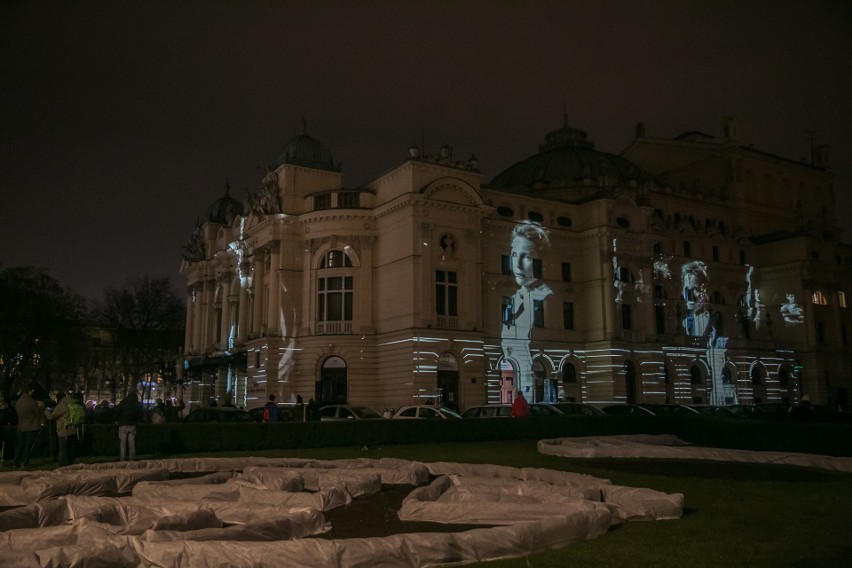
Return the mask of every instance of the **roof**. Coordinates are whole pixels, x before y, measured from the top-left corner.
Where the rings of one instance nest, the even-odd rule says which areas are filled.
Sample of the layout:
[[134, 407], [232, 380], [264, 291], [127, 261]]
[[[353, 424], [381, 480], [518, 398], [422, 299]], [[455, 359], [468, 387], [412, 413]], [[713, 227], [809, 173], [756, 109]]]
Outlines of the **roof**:
[[488, 186], [505, 189], [537, 186], [568, 187], [581, 184], [586, 180], [596, 181], [605, 178], [624, 183], [631, 181], [642, 183], [653, 180], [652, 176], [624, 157], [596, 150], [593, 143], [587, 139], [587, 132], [568, 126], [568, 115], [563, 115], [563, 127], [551, 131], [545, 136], [546, 143], [541, 145], [538, 153], [512, 165], [496, 176]]

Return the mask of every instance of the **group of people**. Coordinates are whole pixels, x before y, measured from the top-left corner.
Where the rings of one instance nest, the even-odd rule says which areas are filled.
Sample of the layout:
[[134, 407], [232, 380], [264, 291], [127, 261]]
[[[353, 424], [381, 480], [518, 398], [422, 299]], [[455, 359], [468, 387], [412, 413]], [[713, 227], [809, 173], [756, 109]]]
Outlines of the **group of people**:
[[[293, 420], [298, 421], [320, 421], [320, 408], [317, 402], [311, 397], [305, 406], [302, 396], [297, 394], [296, 401], [293, 411]], [[263, 422], [270, 423], [274, 423], [282, 421], [282, 414], [277, 402], [275, 394], [270, 394], [263, 408]]]
[[[138, 424], [146, 421], [145, 409], [135, 390], [131, 390], [121, 403], [113, 407], [107, 401], [103, 401], [90, 410], [86, 410], [80, 393], [67, 394], [61, 391], [57, 393], [55, 400], [35, 400], [32, 385], [25, 385], [15, 403], [18, 423], [18, 442], [16, 446], [13, 463], [16, 468], [26, 467], [42, 431], [46, 431], [51, 437], [50, 446], [60, 467], [75, 463], [78, 439], [83, 435], [83, 423], [114, 423], [118, 425], [120, 460], [134, 460], [136, 453], [136, 428]], [[157, 422], [154, 416], [161, 415], [164, 422], [177, 422], [185, 405], [182, 400], [175, 404], [169, 399], [165, 403], [159, 399], [152, 414], [152, 422]]]

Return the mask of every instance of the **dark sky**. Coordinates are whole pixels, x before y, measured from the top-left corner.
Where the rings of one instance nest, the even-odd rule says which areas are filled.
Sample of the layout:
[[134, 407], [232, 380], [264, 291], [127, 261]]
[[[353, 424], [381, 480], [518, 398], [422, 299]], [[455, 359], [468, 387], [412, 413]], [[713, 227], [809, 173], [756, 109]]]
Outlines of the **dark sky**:
[[508, 166], [534, 153], [546, 132], [561, 125], [563, 101], [573, 126], [587, 130], [598, 149], [619, 154], [632, 139], [636, 122], [645, 122], [648, 135], [670, 137], [691, 129], [719, 135], [722, 116], [738, 115], [742, 142], [795, 160], [809, 155], [809, 136], [828, 145], [846, 240], [852, 242], [852, 3], [845, 1], [640, 0], [505, 1], [117, 2], [4, 1], [0, 5], [0, 265], [42, 265], [60, 282], [91, 298], [135, 275], [170, 276], [177, 286], [182, 247], [200, 216], [230, 182], [235, 198], [257, 190], [264, 170], [306, 119], [308, 133], [325, 143], [342, 166], [347, 187], [368, 182], [405, 160], [410, 143], [425, 141], [428, 153], [447, 142], [460, 160], [476, 154], [487, 181]]

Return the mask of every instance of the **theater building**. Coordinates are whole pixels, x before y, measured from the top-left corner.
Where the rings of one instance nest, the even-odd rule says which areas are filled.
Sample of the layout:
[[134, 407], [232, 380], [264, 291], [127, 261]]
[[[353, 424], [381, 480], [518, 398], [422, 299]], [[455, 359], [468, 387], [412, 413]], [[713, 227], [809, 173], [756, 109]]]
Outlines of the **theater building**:
[[852, 322], [846, 300], [852, 250], [841, 244], [825, 148], [814, 148], [813, 160], [800, 162], [762, 152], [740, 143], [736, 118], [724, 119], [719, 136], [692, 132], [670, 139], [650, 137], [639, 124], [634, 141], [619, 155], [600, 151], [565, 116], [561, 126], [546, 134], [539, 150], [486, 181], [475, 159], [457, 160], [450, 145], [429, 156], [413, 146], [399, 165], [367, 185], [347, 188], [329, 149], [304, 131], [287, 142], [247, 203], [235, 199], [227, 192], [211, 206], [185, 246], [181, 270], [188, 284], [184, 373], [189, 398], [199, 404], [232, 396], [238, 406], [259, 407], [271, 392], [283, 401], [314, 398], [322, 404], [350, 403], [382, 408], [432, 402], [462, 409], [474, 404], [512, 401], [519, 389], [533, 401], [575, 400], [599, 404], [630, 401], [728, 404], [781, 401], [847, 402], [851, 380], [848, 334]]

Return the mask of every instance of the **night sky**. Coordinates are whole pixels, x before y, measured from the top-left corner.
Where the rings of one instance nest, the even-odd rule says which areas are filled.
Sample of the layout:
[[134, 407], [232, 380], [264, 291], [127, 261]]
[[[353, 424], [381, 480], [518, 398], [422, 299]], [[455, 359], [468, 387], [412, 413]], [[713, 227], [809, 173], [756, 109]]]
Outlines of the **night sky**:
[[598, 149], [619, 154], [633, 138], [636, 122], [645, 122], [648, 136], [672, 137], [692, 129], [719, 136], [722, 116], [738, 115], [742, 143], [793, 159], [809, 157], [810, 141], [828, 144], [845, 241], [852, 242], [852, 5], [847, 1], [609, 1], [457, 1], [46, 2], [4, 0], [0, 5], [0, 266], [40, 265], [62, 284], [92, 298], [136, 275], [167, 276], [182, 290], [178, 269], [183, 247], [199, 218], [230, 182], [231, 195], [240, 199], [259, 189], [263, 171], [306, 120], [308, 133], [328, 145], [350, 188], [368, 182], [404, 161], [410, 144], [425, 142], [426, 153], [436, 153], [441, 143], [454, 146], [456, 160], [476, 154], [487, 181], [510, 165], [536, 152], [547, 131], [561, 126], [564, 107], [573, 126], [586, 130]]

